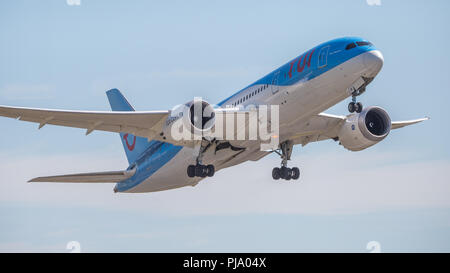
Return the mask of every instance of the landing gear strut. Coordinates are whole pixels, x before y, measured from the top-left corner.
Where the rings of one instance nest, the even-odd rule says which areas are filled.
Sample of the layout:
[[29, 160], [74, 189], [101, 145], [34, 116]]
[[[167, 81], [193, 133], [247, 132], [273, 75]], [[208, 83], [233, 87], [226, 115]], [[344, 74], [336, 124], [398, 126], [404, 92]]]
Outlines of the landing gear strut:
[[286, 180], [291, 180], [291, 179], [295, 180], [299, 179], [300, 175], [300, 171], [298, 167], [288, 168], [287, 165], [287, 161], [290, 160], [291, 154], [292, 154], [293, 144], [291, 141], [287, 141], [280, 144], [280, 151], [274, 151], [278, 154], [279, 154], [282, 160], [280, 169], [277, 167], [273, 168], [272, 172], [272, 176], [274, 180], [279, 180], [280, 178]]
[[199, 147], [197, 147], [198, 151], [198, 155], [196, 161], [196, 165], [189, 165], [187, 168], [187, 173], [188, 177], [202, 177], [202, 178], [207, 177], [211, 177], [215, 174], [215, 169], [214, 165], [208, 164], [210, 165], [203, 165], [202, 162], [203, 155], [206, 150], [211, 146], [211, 142], [206, 142], [206, 145], [204, 145], [205, 140], [204, 142], [203, 140]]
[[350, 113], [357, 112], [355, 113], [359, 113], [363, 110], [363, 106], [361, 102], [357, 102], [356, 97], [359, 96], [366, 91], [366, 87], [373, 79], [374, 78], [361, 77], [350, 87], [349, 87], [348, 91], [352, 96], [352, 100], [348, 105], [348, 109]]

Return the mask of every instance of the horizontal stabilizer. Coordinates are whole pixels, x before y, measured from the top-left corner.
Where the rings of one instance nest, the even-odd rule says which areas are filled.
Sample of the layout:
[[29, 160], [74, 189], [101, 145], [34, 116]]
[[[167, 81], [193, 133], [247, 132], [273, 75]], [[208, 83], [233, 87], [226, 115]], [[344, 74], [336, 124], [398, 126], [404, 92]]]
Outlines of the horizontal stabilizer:
[[32, 179], [27, 182], [49, 182], [72, 183], [116, 183], [131, 177], [135, 174], [136, 170], [134, 167], [134, 169], [122, 171], [99, 172], [89, 173], [73, 174], [56, 176], [40, 177]]

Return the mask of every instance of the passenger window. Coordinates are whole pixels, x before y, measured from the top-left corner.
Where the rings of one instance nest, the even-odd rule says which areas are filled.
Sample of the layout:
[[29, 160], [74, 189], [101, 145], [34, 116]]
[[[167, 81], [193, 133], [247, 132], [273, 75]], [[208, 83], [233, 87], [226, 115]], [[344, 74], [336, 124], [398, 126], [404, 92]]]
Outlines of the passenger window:
[[353, 43], [351, 43], [346, 46], [346, 50], [348, 50], [356, 47], [357, 46]]

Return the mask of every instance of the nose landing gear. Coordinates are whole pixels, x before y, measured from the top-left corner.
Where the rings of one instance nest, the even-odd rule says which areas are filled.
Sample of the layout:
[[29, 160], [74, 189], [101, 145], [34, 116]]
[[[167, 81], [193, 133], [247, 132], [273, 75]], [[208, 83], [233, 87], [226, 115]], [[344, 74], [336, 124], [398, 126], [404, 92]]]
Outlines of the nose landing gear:
[[354, 102], [357, 100], [350, 102], [348, 105], [348, 110], [350, 113], [357, 112], [355, 113], [360, 113], [362, 111], [363, 107], [363, 106], [361, 102]]
[[363, 111], [363, 106], [361, 102], [357, 102], [356, 99], [356, 97], [360, 95], [360, 94], [365, 91], [358, 92], [356, 90], [352, 95], [352, 100], [348, 105], [348, 111], [351, 113], [355, 112], [357, 113], [361, 113], [362, 109]]
[[285, 180], [291, 180], [291, 179], [295, 180], [299, 179], [300, 175], [300, 171], [298, 167], [288, 168], [287, 165], [287, 161], [290, 160], [291, 154], [292, 154], [293, 144], [291, 141], [287, 141], [281, 144], [280, 145], [280, 149], [281, 153], [278, 151], [274, 151], [278, 154], [279, 154], [282, 160], [280, 169], [277, 167], [273, 168], [272, 172], [272, 176], [274, 180], [284, 179]]
[[373, 78], [361, 77], [351, 85], [348, 89], [348, 93], [352, 95], [352, 100], [348, 105], [348, 111], [351, 113], [355, 113], [353, 112], [359, 113], [363, 110], [363, 106], [361, 102], [356, 102], [356, 97], [359, 96], [366, 91], [366, 88], [369, 83], [373, 80]]

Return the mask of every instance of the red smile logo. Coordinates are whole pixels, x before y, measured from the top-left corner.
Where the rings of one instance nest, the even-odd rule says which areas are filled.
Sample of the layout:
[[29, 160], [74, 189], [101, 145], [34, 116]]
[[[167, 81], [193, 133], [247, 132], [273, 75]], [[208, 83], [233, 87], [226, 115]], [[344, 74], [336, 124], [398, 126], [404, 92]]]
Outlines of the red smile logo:
[[133, 151], [135, 147], [136, 141], [136, 136], [134, 136], [132, 145], [129, 144], [128, 139], [128, 133], [123, 136], [123, 137], [126, 143], [127, 147], [129, 151]]

